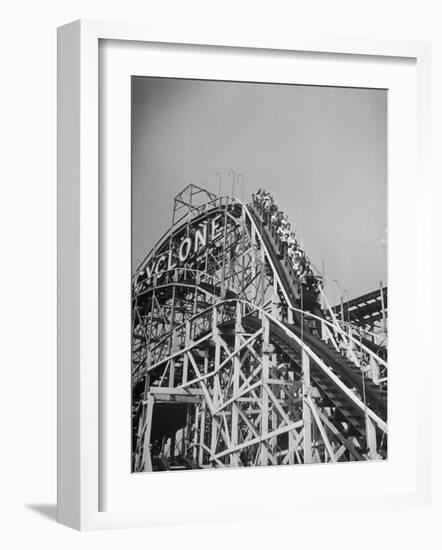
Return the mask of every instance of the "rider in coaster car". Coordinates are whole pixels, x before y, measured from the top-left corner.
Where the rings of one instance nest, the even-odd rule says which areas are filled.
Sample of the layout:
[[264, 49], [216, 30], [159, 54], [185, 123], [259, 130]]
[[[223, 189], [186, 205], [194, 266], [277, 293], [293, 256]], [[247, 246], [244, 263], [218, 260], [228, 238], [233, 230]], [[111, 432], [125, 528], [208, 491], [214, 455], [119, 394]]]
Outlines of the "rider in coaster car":
[[291, 248], [296, 249], [298, 244], [296, 239], [294, 231], [292, 230], [289, 235], [288, 238], [288, 245], [289, 249]]
[[262, 200], [263, 190], [259, 189], [258, 190], [256, 193], [257, 194], [252, 195], [252, 199], [254, 204], [257, 208], [260, 208], [261, 206]]

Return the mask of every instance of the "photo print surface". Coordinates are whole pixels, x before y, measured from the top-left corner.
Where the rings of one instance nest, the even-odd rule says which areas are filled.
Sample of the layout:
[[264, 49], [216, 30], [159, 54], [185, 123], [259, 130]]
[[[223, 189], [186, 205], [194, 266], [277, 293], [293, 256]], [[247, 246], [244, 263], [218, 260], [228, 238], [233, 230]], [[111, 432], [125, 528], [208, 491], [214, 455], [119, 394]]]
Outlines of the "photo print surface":
[[132, 77], [132, 469], [134, 473], [197, 469], [291, 465], [387, 459], [388, 314], [387, 269], [387, 90], [143, 77]]

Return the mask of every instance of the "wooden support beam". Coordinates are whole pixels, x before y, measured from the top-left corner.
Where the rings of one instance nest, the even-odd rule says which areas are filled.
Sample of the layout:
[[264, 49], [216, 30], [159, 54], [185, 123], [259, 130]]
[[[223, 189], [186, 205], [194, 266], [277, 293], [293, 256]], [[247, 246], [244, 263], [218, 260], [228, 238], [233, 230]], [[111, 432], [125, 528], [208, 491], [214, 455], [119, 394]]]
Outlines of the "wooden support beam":
[[276, 430], [268, 432], [265, 436], [260, 436], [249, 440], [238, 445], [237, 447], [225, 450], [213, 456], [215, 460], [227, 455], [232, 452], [236, 452], [248, 447], [249, 447], [258, 443], [261, 444], [273, 437], [292, 431], [296, 431], [298, 429], [302, 426], [302, 421], [298, 421], [281, 427]]
[[325, 429], [323, 425], [314, 402], [308, 394], [307, 399], [307, 403], [311, 410], [317, 426], [320, 432], [323, 441], [330, 458], [333, 463], [337, 461], [331, 444]]
[[[267, 316], [262, 316], [263, 337], [262, 348], [262, 355], [263, 355], [261, 376], [263, 381], [269, 378], [270, 362], [269, 354], [270, 338], [270, 328]], [[261, 391], [261, 441], [265, 440], [267, 437], [269, 426], [269, 398], [264, 386], [263, 384]], [[268, 463], [268, 458], [269, 454], [267, 446], [261, 444], [260, 449], [260, 462], [261, 466], [266, 466]]]
[[201, 415], [201, 406], [197, 404], [194, 408], [193, 431], [193, 441], [192, 450], [193, 462], [197, 462], [198, 457], [199, 427]]
[[[234, 349], [232, 381], [232, 387], [234, 396], [238, 392], [241, 367], [240, 353], [245, 344], [241, 344], [240, 333], [242, 332], [241, 319], [242, 315], [241, 308], [241, 303], [237, 302], [236, 307], [235, 328]], [[231, 410], [231, 445], [234, 447], [238, 445], [239, 425], [238, 410], [234, 403], [233, 404]], [[238, 454], [230, 454], [230, 466], [239, 466]]]
[[322, 421], [327, 427], [342, 444], [350, 453], [356, 460], [360, 461], [364, 460], [363, 456], [361, 455], [352, 442], [349, 437], [344, 437], [330, 421], [324, 413], [318, 407], [317, 409], [318, 413]]
[[[183, 357], [182, 384], [186, 384], [188, 377], [188, 356], [186, 353]], [[185, 345], [186, 349], [191, 343], [190, 332], [190, 326], [191, 328], [190, 322], [186, 322], [185, 327]]]
[[311, 391], [310, 370], [310, 359], [305, 350], [303, 348], [302, 353], [302, 382], [303, 409], [302, 411], [304, 424], [303, 427], [303, 462], [307, 464], [312, 462], [312, 426], [311, 411], [307, 401]]
[[[206, 425], [205, 426], [206, 418], [206, 409], [207, 405], [204, 399], [201, 405], [200, 435], [199, 440], [199, 445], [198, 462], [199, 466], [202, 466], [204, 461], [205, 437], [205, 433]], [[206, 349], [204, 356], [204, 374], [207, 374], [208, 368], [208, 353]]]
[[377, 448], [376, 431], [374, 423], [367, 414], [365, 418], [366, 428], [366, 439], [368, 450], [368, 455], [369, 459], [374, 460], [378, 458]]
[[155, 399], [153, 395], [149, 395], [147, 399], [146, 416], [145, 428], [143, 436], [143, 458], [142, 462], [143, 466], [143, 471], [153, 471], [150, 449], [150, 442], [152, 423], [154, 403], [155, 403]]
[[[263, 382], [263, 388], [272, 402], [274, 407], [278, 412], [286, 425], [293, 424], [293, 423], [285, 412], [269, 387]], [[298, 443], [300, 434], [291, 432], [289, 432], [288, 435], [293, 451], [299, 462], [301, 462], [298, 449]]]
[[200, 388], [187, 388], [189, 387], [184, 388], [180, 386], [173, 388], [156, 386], [152, 386], [149, 393], [153, 394], [156, 396], [168, 395], [175, 396], [204, 396], [204, 391]]

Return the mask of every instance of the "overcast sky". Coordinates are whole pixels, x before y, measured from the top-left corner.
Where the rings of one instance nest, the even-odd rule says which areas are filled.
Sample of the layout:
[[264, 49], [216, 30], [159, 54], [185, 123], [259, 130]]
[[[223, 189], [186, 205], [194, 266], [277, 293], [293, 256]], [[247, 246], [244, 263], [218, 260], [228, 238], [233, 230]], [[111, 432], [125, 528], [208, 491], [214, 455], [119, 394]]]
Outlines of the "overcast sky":
[[[232, 190], [229, 168], [244, 176], [244, 198], [248, 201], [257, 188], [264, 188], [272, 193], [279, 207], [285, 212], [303, 240], [306, 253], [319, 268], [324, 259], [329, 298], [337, 302], [337, 284], [352, 297], [378, 288], [380, 281], [387, 282], [387, 246], [385, 241], [387, 224], [387, 92], [383, 90], [225, 82], [137, 77], [133, 81], [132, 121], [133, 268], [142, 260], [171, 223], [173, 197], [189, 183], [201, 184], [207, 178], [211, 190], [217, 193], [216, 171], [223, 174], [223, 194]], [[238, 187], [235, 194], [241, 199], [242, 190]]]

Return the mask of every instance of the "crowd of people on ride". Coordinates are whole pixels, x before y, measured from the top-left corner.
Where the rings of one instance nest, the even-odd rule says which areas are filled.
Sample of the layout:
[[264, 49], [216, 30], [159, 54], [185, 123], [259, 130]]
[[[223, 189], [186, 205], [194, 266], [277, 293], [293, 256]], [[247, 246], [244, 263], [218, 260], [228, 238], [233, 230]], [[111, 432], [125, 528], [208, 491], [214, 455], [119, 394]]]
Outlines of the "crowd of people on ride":
[[310, 262], [301, 247], [296, 237], [295, 229], [289, 222], [286, 214], [279, 210], [271, 194], [264, 190], [259, 189], [256, 193], [252, 195], [254, 207], [259, 211], [265, 224], [268, 225], [276, 239], [278, 245], [282, 255], [286, 255], [296, 276], [305, 290], [313, 292], [319, 292], [320, 282], [313, 272]]

